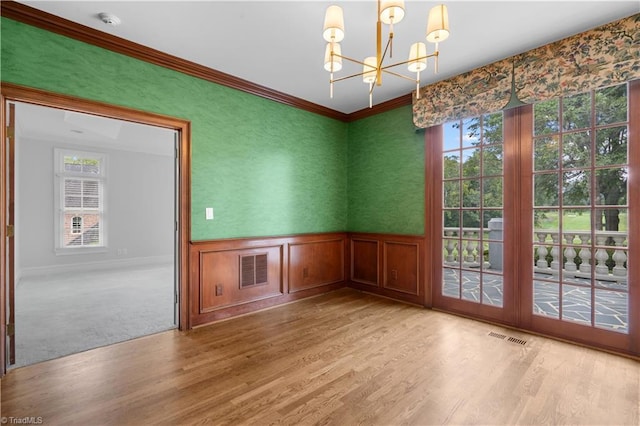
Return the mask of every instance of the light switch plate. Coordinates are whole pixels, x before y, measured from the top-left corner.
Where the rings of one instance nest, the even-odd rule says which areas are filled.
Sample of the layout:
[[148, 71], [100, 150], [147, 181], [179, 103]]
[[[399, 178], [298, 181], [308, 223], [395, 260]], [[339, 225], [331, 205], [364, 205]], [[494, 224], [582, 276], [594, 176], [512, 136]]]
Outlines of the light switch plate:
[[214, 218], [214, 213], [213, 208], [207, 208], [205, 209], [206, 213], [206, 220], [213, 220]]

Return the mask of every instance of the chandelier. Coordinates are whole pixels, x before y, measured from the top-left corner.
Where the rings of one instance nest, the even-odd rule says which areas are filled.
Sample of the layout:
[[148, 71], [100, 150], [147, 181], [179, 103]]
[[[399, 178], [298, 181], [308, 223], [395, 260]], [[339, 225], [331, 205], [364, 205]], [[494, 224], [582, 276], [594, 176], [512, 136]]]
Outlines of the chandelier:
[[[429, 13], [427, 23], [426, 40], [435, 45], [434, 53], [427, 54], [425, 43], [419, 42], [411, 44], [408, 60], [387, 65], [384, 62], [388, 52], [391, 59], [393, 52], [393, 25], [399, 23], [403, 18], [405, 13], [403, 0], [391, 0], [385, 1], [377, 0], [378, 9], [376, 31], [376, 56], [370, 56], [361, 61], [342, 55], [340, 43], [345, 37], [343, 12], [341, 7], [333, 5], [327, 9], [324, 22], [323, 36], [327, 43], [324, 60], [324, 69], [330, 72], [330, 97], [333, 98], [333, 87], [336, 82], [362, 76], [363, 82], [369, 84], [369, 107], [372, 108], [373, 91], [376, 86], [381, 86], [383, 73], [406, 79], [416, 83], [416, 97], [419, 99], [420, 72], [427, 68], [427, 58], [434, 57], [434, 73], [438, 71], [438, 43], [444, 41], [449, 35], [448, 11], [445, 5], [439, 5], [432, 8]], [[334, 78], [334, 72], [341, 71], [343, 59], [363, 66], [363, 72], [339, 78]], [[415, 79], [393, 71], [391, 68], [406, 64], [408, 71], [417, 73]], [[389, 25], [388, 38], [383, 52], [382, 48], [382, 23]]]

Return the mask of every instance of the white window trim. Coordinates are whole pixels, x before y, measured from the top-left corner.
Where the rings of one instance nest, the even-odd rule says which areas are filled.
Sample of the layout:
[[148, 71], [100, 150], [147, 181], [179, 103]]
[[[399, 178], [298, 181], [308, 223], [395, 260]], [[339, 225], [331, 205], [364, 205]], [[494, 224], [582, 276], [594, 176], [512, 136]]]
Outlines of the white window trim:
[[[54, 208], [55, 216], [54, 221], [55, 255], [71, 255], [101, 253], [108, 251], [107, 240], [107, 226], [106, 203], [107, 197], [106, 172], [108, 165], [108, 157], [106, 153], [84, 151], [68, 148], [54, 148]], [[101, 244], [96, 246], [64, 247], [64, 219], [65, 215], [64, 204], [64, 192], [62, 188], [65, 179], [70, 177], [87, 178], [100, 180], [100, 204], [102, 208], [100, 210], [101, 219], [99, 231]], [[89, 175], [84, 173], [64, 172], [64, 156], [76, 156], [82, 158], [91, 158], [98, 159], [101, 165], [99, 174], [95, 174]]]

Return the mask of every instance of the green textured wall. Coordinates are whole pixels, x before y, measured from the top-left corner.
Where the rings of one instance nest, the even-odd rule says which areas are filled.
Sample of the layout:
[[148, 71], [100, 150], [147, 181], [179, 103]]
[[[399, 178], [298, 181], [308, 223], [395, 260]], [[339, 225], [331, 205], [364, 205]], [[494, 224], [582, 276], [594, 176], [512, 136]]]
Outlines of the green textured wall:
[[[347, 229], [347, 124], [211, 83], [26, 25], [2, 18], [1, 25], [1, 77], [4, 81], [187, 119], [192, 122], [192, 239], [197, 240], [337, 231]], [[215, 207], [215, 221], [205, 221], [205, 207]]]
[[416, 132], [412, 120], [411, 106], [406, 106], [350, 123], [349, 130], [348, 171], [348, 230], [355, 232], [394, 233], [400, 234], [422, 235], [424, 231], [424, 132]]

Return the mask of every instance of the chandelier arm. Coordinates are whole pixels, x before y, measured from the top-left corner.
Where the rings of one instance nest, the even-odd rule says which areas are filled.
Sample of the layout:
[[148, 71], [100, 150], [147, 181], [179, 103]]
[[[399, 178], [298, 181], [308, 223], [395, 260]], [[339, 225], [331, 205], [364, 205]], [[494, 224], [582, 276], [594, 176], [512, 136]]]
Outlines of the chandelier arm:
[[384, 69], [382, 71], [389, 74], [393, 75], [397, 77], [403, 78], [410, 81], [415, 82], [416, 80], [407, 76], [391, 71]]
[[433, 57], [437, 57], [437, 53], [433, 53], [428, 55], [413, 59], [400, 62], [388, 65], [381, 67], [381, 70], [385, 70], [402, 65], [407, 64], [411, 62], [415, 62], [419, 61], [423, 59], [427, 59]]
[[380, 58], [380, 62], [378, 63], [378, 67], [379, 69], [383, 69], [382, 64], [383, 63], [390, 46], [391, 40], [391, 38], [389, 38], [387, 42], [386, 46]]
[[[339, 57], [345, 60], [362, 65], [366, 65], [364, 62], [353, 58], [334, 53], [334, 56]], [[360, 75], [364, 73], [361, 73], [357, 75]]]
[[363, 76], [366, 73], [362, 72], [360, 73], [354, 74], [347, 76], [339, 78], [332, 80], [329, 81], [333, 82], [337, 82], [357, 77]]

